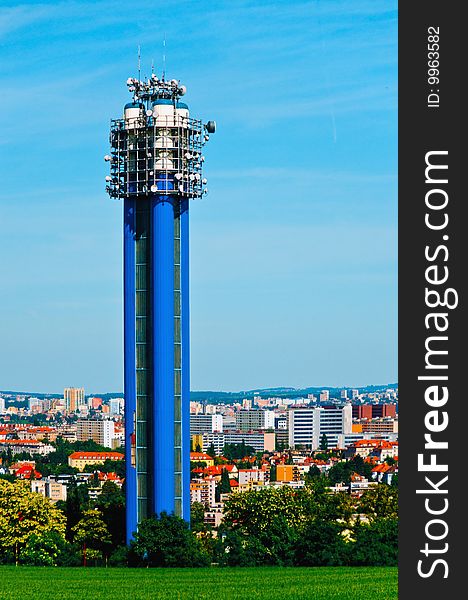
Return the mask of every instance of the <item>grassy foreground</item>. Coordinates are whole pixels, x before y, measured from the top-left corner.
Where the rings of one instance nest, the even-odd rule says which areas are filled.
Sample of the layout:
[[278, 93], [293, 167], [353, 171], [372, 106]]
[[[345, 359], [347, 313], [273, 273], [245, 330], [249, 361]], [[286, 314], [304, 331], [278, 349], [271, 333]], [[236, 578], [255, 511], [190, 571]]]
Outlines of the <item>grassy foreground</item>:
[[315, 568], [261, 568], [157, 569], [89, 568], [17, 567], [2, 566], [0, 570], [0, 600], [99, 600], [103, 599], [122, 600], [182, 599], [211, 600], [299, 599], [304, 600], [369, 600], [397, 600], [397, 568], [349, 568], [345, 567]]

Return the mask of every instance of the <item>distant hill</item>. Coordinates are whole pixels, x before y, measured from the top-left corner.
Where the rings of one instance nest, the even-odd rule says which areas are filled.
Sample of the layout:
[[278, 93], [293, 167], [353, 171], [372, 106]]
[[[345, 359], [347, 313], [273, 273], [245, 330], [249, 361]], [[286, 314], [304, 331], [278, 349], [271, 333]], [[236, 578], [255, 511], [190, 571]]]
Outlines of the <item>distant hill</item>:
[[[191, 391], [190, 395], [191, 401], [218, 403], [232, 403], [237, 402], [245, 398], [252, 399], [255, 395], [265, 399], [269, 397], [294, 398], [305, 397], [309, 394], [317, 395], [323, 390], [329, 390], [331, 397], [339, 397], [342, 389], [353, 389], [350, 387], [337, 387], [321, 386], [317, 387], [296, 388], [288, 387], [262, 388], [249, 390], [243, 390], [234, 392], [220, 391]], [[63, 394], [46, 394], [39, 392], [0, 391], [0, 395], [16, 395], [33, 396], [39, 398], [62, 398]], [[398, 383], [389, 383], [391, 384], [374, 385], [370, 385], [358, 388], [361, 393], [369, 393], [398, 388]], [[123, 392], [119, 392], [111, 393], [107, 392], [105, 393], [92, 393], [86, 395], [101, 397], [105, 402], [111, 398], [123, 397]]]
[[[264, 398], [272, 397], [289, 398], [294, 398], [305, 397], [309, 394], [317, 395], [323, 390], [328, 390], [330, 393], [330, 397], [339, 397], [342, 389], [354, 389], [350, 387], [337, 387], [322, 386], [318, 387], [297, 388], [287, 387], [265, 388], [233, 392], [215, 391], [191, 391], [191, 400], [200, 402], [207, 401], [213, 403], [227, 403], [236, 402], [245, 398], [252, 399], [255, 395]], [[390, 383], [392, 384], [372, 385], [357, 388], [362, 393], [369, 393], [376, 392], [388, 389], [394, 389], [398, 388], [398, 383]]]

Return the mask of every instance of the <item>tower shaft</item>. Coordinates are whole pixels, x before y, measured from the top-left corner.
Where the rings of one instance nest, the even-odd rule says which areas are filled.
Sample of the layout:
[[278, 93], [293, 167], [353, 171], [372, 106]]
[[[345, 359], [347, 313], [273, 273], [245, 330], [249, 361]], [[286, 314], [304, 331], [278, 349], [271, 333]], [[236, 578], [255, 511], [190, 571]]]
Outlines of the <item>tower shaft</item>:
[[126, 415], [127, 509], [130, 538], [141, 518], [166, 511], [189, 519], [189, 475], [190, 471], [189, 392], [189, 294], [188, 202], [162, 196], [151, 196], [141, 200], [125, 199], [124, 204], [124, 345]]

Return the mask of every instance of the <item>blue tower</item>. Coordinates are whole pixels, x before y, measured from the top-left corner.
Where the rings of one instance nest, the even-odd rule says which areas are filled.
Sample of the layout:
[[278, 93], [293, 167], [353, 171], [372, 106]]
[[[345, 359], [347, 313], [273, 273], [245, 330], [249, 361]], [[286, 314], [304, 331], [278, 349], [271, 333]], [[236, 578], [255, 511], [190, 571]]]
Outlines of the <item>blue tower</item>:
[[154, 75], [143, 81], [129, 77], [127, 85], [134, 98], [124, 108], [123, 118], [111, 121], [110, 143], [111, 151], [105, 158], [110, 164], [106, 190], [112, 198], [123, 198], [124, 272], [124, 363], [127, 543], [131, 540], [141, 519], [165, 511], [190, 520], [190, 459], [189, 396], [190, 391], [189, 352], [189, 201], [206, 193], [206, 179], [202, 178], [203, 147], [215, 129], [215, 122], [204, 123], [189, 116], [188, 106], [179, 100], [187, 90], [176, 80], [165, 81]]

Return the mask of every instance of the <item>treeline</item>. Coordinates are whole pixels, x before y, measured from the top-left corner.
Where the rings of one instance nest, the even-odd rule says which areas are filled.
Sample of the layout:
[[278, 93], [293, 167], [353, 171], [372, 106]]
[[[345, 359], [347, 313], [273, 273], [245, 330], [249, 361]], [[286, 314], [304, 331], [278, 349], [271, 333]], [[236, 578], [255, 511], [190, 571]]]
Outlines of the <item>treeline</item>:
[[118, 558], [120, 548], [124, 545], [125, 525], [125, 498], [119, 487], [112, 482], [105, 482], [99, 495], [95, 498], [90, 498], [89, 491], [91, 486], [85, 483], [78, 485], [73, 479], [68, 487], [67, 502], [60, 501], [54, 504], [41, 495], [30, 491], [29, 482], [21, 481], [10, 482], [0, 478], [0, 564], [18, 564], [44, 566], [77, 566], [85, 564], [100, 565], [112, 563], [114, 554], [117, 550], [116, 564], [121, 564], [122, 560]]
[[85, 485], [70, 486], [67, 502], [54, 505], [40, 495], [30, 492], [26, 483], [0, 480], [0, 562], [35, 565], [117, 565], [161, 567], [198, 567], [214, 564], [221, 566], [290, 566], [395, 565], [397, 560], [397, 521], [398, 495], [397, 488], [379, 484], [357, 498], [344, 493], [331, 494], [324, 480], [317, 479], [297, 491], [288, 486], [232, 494], [226, 503], [223, 522], [216, 532], [204, 522], [205, 506], [195, 503], [192, 507], [191, 527], [183, 520], [173, 515], [162, 514], [143, 521], [129, 548], [124, 546], [124, 499], [120, 490], [112, 483], [106, 481], [100, 495], [94, 500], [88, 498]]
[[331, 494], [323, 481], [317, 480], [302, 489], [295, 490], [287, 486], [233, 494], [225, 505], [224, 519], [215, 536], [203, 521], [204, 506], [192, 504], [192, 526], [190, 531], [187, 524], [177, 517], [163, 514], [158, 518], [147, 519], [141, 525], [126, 555], [126, 563], [130, 566], [168, 567], [177, 566], [195, 567], [216, 564], [220, 566], [393, 566], [397, 564], [398, 548], [398, 489], [382, 484], [372, 488], [357, 499], [343, 493]]
[[225, 505], [224, 519], [215, 544], [216, 557], [220, 564], [232, 566], [255, 566], [266, 565], [291, 566], [396, 565], [398, 550], [398, 489], [382, 484], [371, 488], [358, 499], [344, 493], [331, 494], [324, 480], [318, 479], [298, 491], [286, 486], [232, 495]]

